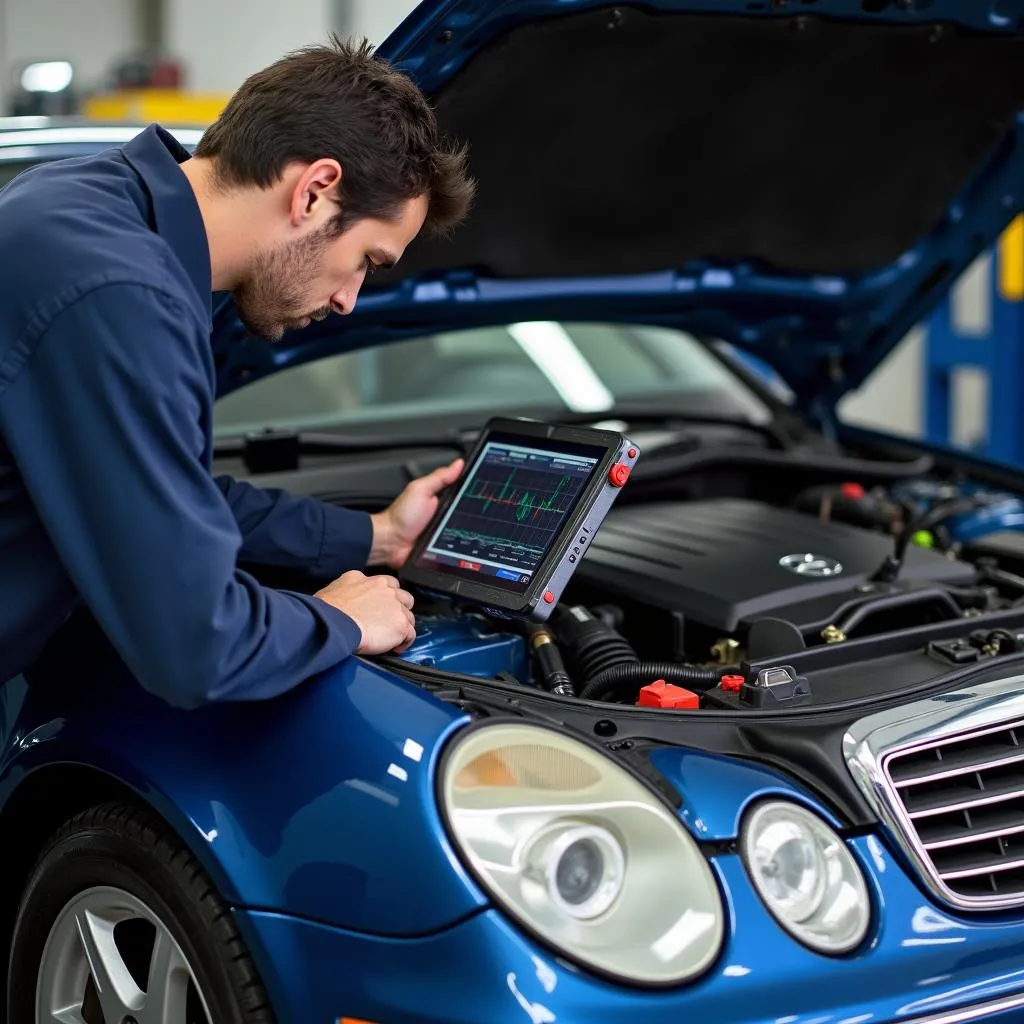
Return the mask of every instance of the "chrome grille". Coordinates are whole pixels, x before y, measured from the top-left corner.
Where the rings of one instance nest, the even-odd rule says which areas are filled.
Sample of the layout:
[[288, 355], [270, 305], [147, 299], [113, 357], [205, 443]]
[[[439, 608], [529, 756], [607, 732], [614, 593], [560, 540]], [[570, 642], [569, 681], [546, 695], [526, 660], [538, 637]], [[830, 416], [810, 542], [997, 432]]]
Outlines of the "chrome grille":
[[936, 875], [950, 890], [968, 899], [995, 896], [1024, 897], [1024, 724], [1018, 723], [978, 734], [935, 743], [914, 750], [893, 753], [885, 761], [885, 771], [898, 799]]
[[866, 799], [936, 898], [962, 909], [991, 910], [1024, 906], [1024, 674], [987, 682], [875, 714], [854, 723], [843, 739], [846, 764]]

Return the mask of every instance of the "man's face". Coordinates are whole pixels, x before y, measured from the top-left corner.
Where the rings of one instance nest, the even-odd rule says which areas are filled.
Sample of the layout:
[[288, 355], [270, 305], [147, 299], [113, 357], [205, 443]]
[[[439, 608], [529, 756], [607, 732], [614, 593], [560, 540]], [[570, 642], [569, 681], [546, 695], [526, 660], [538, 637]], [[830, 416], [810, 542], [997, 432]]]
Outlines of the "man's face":
[[270, 341], [279, 341], [285, 331], [307, 326], [312, 319], [323, 320], [332, 310], [344, 314], [351, 312], [365, 277], [376, 269], [394, 265], [423, 226], [427, 210], [426, 197], [417, 197], [406, 202], [396, 220], [361, 219], [339, 236], [335, 234], [330, 225], [322, 225], [300, 238], [256, 253], [242, 282], [235, 287], [233, 294], [240, 318], [247, 330]]

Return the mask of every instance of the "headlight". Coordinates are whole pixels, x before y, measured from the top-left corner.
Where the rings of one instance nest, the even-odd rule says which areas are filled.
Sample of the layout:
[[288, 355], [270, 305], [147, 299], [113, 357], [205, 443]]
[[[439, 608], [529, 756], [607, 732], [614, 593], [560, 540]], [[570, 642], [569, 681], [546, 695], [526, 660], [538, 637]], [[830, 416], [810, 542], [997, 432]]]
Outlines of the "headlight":
[[447, 758], [441, 786], [443, 803], [455, 843], [484, 888], [525, 927], [578, 963], [628, 981], [663, 984], [689, 980], [708, 968], [719, 950], [724, 930], [722, 903], [711, 870], [695, 843], [678, 820], [642, 783], [595, 748], [551, 730], [519, 723], [486, 725], [465, 735]]
[[743, 830], [742, 851], [747, 868], [755, 886], [768, 908], [781, 925], [802, 942], [822, 953], [839, 954], [852, 950], [863, 940], [870, 922], [870, 901], [861, 869], [839, 836], [820, 818], [797, 804], [785, 800], [760, 804], [750, 814]]

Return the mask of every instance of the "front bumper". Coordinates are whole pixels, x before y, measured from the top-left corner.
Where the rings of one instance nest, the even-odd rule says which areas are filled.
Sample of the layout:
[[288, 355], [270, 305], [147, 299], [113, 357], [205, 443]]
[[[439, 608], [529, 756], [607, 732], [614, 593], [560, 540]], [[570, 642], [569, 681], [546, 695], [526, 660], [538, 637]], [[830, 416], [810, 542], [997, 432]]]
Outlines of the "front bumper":
[[729, 928], [722, 954], [708, 975], [694, 984], [668, 990], [632, 989], [599, 979], [564, 962], [524, 936], [497, 911], [485, 910], [438, 934], [412, 939], [373, 937], [269, 913], [239, 912], [239, 923], [257, 959], [282, 1024], [332, 1024], [345, 1017], [388, 1024], [504, 1024], [603, 1024], [682, 1024], [958, 1024], [974, 1020], [989, 1024], [1024, 1021], [1024, 916], [978, 919], [954, 918], [928, 901], [878, 842], [869, 836], [851, 843], [877, 880], [877, 923], [868, 946], [853, 957], [828, 958], [804, 949], [776, 925], [752, 890], [740, 859], [733, 855], [718, 857], [713, 862], [729, 901]]

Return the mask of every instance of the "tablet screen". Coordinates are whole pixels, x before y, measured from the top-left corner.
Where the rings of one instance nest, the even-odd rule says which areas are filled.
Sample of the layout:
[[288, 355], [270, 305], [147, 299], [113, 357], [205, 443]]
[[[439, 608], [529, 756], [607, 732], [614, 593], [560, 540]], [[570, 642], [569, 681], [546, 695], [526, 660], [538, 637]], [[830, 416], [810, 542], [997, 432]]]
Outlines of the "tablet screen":
[[416, 559], [419, 566], [515, 591], [525, 591], [574, 510], [606, 451], [604, 447], [538, 438], [510, 438], [492, 435], [464, 476], [458, 492]]

